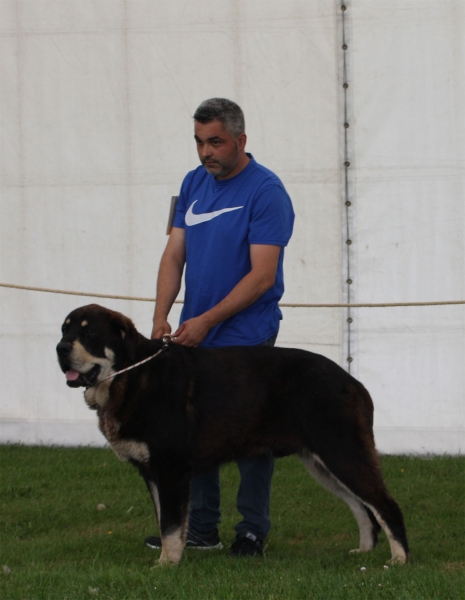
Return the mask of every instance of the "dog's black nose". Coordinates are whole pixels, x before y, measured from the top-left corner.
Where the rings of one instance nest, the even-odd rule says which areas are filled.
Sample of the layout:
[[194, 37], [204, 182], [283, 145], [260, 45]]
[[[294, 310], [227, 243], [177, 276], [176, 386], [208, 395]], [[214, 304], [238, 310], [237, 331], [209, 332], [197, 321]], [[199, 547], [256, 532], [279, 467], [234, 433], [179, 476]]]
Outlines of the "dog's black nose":
[[65, 357], [70, 354], [70, 353], [72, 349], [72, 344], [68, 342], [61, 342], [57, 344], [56, 350], [58, 355], [64, 357]]

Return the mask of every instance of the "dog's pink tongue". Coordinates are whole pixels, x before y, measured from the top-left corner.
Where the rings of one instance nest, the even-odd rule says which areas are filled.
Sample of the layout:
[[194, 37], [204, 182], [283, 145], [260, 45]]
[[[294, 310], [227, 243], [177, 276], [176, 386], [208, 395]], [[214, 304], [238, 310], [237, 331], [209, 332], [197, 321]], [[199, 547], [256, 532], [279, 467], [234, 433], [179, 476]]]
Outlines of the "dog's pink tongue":
[[71, 370], [66, 371], [66, 379], [69, 381], [73, 381], [79, 378], [79, 373], [76, 371], [71, 369]]

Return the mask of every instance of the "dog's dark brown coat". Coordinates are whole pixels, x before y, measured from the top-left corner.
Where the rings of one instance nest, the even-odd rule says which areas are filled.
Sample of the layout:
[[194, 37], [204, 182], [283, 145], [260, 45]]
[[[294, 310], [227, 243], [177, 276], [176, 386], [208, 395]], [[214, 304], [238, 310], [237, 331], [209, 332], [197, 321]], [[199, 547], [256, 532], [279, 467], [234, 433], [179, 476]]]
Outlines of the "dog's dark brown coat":
[[86, 386], [85, 398], [90, 407], [97, 410], [101, 430], [119, 456], [132, 462], [139, 470], [152, 496], [157, 511], [163, 546], [160, 562], [179, 562], [184, 545], [188, 512], [191, 473], [207, 470], [229, 461], [271, 452], [276, 457], [297, 454], [307, 468], [324, 486], [347, 502], [360, 527], [360, 552], [369, 551], [375, 546], [380, 525], [389, 537], [393, 562], [404, 563], [409, 553], [402, 512], [388, 492], [382, 479], [373, 436], [373, 403], [366, 389], [339, 366], [321, 355], [294, 349], [259, 347], [237, 347], [217, 349], [194, 349], [171, 344], [152, 361], [104, 381], [106, 377], [163, 349], [162, 340], [148, 340], [138, 333], [130, 320], [120, 314], [96, 305], [75, 309], [65, 320], [62, 339], [57, 348], [60, 365], [72, 387]]

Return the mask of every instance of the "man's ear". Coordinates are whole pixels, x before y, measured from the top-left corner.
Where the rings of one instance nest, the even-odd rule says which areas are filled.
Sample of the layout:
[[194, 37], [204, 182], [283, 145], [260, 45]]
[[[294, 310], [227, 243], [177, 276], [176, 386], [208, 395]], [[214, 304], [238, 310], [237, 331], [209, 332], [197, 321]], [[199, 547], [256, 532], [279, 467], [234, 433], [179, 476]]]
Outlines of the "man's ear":
[[239, 151], [243, 151], [245, 148], [247, 140], [247, 135], [246, 137], [245, 131], [238, 136], [236, 140], [237, 146]]

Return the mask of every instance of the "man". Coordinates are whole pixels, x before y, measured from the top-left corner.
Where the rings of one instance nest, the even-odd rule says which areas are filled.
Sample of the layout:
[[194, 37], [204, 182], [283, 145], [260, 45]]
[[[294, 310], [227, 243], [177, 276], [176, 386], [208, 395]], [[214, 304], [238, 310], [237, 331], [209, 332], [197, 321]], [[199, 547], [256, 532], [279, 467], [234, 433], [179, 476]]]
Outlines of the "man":
[[[194, 116], [197, 150], [202, 165], [187, 175], [182, 184], [172, 230], [160, 264], [157, 285], [157, 299], [153, 321], [152, 339], [171, 333], [168, 315], [180, 289], [183, 272], [185, 267], [185, 297], [180, 326], [174, 333], [173, 341], [188, 346], [216, 347], [242, 345], [274, 345], [282, 316], [278, 304], [283, 292], [283, 250], [291, 236], [294, 218], [291, 201], [278, 177], [257, 163], [245, 150], [247, 140], [243, 112], [236, 103], [222, 98], [214, 98], [201, 103]], [[266, 456], [237, 462], [242, 477], [236, 503], [243, 520], [236, 526], [236, 539], [229, 551], [232, 556], [263, 555], [263, 540], [270, 530], [269, 505], [271, 481], [274, 465], [272, 457]], [[217, 526], [220, 521], [220, 499], [219, 470], [193, 476], [189, 522], [186, 547], [221, 548]], [[152, 548], [160, 548], [160, 538], [150, 536], [145, 543]]]

